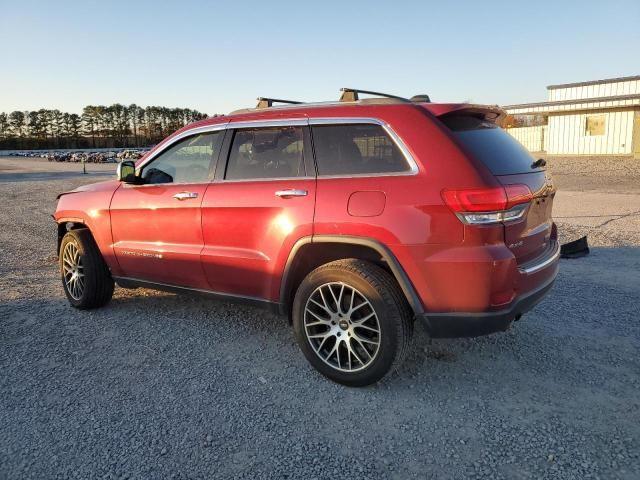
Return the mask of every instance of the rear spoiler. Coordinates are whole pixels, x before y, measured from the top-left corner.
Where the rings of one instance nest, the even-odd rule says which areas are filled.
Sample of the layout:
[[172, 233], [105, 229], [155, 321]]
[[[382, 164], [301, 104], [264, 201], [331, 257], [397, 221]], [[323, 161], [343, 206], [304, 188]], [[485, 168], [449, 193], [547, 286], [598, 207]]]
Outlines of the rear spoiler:
[[496, 105], [486, 105], [461, 103], [459, 104], [421, 104], [422, 108], [424, 108], [432, 114], [438, 117], [449, 114], [457, 113], [458, 114], [463, 114], [467, 113], [473, 115], [482, 116], [485, 120], [490, 121], [498, 125], [500, 125], [502, 121], [507, 114], [502, 108]]

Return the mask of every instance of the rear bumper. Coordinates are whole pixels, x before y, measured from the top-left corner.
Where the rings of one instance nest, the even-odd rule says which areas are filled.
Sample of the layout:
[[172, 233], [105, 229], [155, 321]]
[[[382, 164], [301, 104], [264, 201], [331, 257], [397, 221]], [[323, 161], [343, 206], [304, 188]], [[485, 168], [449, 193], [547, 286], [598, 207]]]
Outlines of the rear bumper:
[[[505, 309], [495, 311], [477, 312], [424, 313], [418, 317], [424, 324], [431, 337], [436, 338], [451, 338], [480, 336], [507, 330], [513, 321], [530, 310], [546, 296], [555, 281], [559, 269], [558, 256], [555, 256], [541, 268], [552, 270], [549, 280], [537, 288], [518, 297]], [[536, 269], [530, 273], [536, 273], [540, 269]]]

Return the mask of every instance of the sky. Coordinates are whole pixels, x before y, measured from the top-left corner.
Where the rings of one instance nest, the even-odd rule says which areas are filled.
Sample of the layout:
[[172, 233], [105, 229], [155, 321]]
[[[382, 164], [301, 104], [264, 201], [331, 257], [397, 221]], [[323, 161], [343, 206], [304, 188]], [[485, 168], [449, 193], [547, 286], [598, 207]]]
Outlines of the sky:
[[84, 105], [116, 103], [191, 108], [210, 114], [254, 106], [257, 95], [305, 101], [337, 100], [340, 87], [362, 88], [404, 96], [426, 93], [435, 101], [465, 101], [504, 105], [546, 100], [546, 85], [640, 74], [640, 1], [595, 0], [571, 1], [369, 1], [300, 0], [296, 1], [119, 1], [52, 1], [0, 0], [0, 111], [52, 108], [79, 113]]

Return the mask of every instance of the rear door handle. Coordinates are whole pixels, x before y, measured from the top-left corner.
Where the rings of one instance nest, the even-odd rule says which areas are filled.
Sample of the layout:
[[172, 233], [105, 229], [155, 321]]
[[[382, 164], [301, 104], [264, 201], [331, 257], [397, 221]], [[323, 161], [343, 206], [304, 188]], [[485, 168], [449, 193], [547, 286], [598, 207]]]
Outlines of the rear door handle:
[[198, 193], [194, 192], [178, 192], [180, 193], [176, 193], [173, 197], [174, 198], [181, 201], [187, 199], [191, 199], [196, 198], [198, 197]]
[[275, 192], [275, 195], [279, 197], [284, 198], [298, 197], [307, 196], [308, 192], [305, 190], [292, 189], [288, 189], [286, 190], [280, 190]]

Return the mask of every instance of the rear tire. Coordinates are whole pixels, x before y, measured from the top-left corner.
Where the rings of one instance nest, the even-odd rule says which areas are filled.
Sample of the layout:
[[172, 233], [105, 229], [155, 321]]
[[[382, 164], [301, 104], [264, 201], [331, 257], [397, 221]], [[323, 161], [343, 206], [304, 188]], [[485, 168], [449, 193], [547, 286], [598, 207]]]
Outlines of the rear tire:
[[356, 387], [373, 384], [400, 365], [408, 348], [413, 332], [413, 316], [410, 308], [395, 280], [389, 273], [377, 265], [357, 259], [346, 259], [332, 262], [315, 269], [302, 281], [295, 295], [292, 311], [292, 322], [297, 341], [307, 360], [321, 373], [335, 382]]
[[108, 303], [112, 296], [114, 288], [114, 283], [109, 270], [91, 234], [88, 229], [70, 230], [62, 239], [59, 254], [59, 261], [62, 284], [69, 303], [75, 308], [84, 309], [98, 308]]

